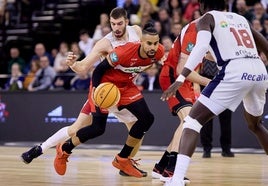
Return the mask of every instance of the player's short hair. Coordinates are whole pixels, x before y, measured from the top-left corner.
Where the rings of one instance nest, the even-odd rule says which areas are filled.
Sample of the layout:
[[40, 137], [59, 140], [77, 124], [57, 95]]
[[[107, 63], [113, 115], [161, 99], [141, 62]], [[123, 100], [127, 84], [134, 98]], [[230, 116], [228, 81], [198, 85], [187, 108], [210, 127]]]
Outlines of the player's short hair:
[[82, 35], [89, 34], [88, 30], [84, 29], [81, 29], [79, 33], [80, 37]]
[[124, 8], [118, 7], [114, 8], [110, 13], [110, 18], [117, 19], [123, 17], [126, 19], [127, 19], [127, 12]]
[[226, 9], [226, 4], [225, 0], [199, 0], [199, 3], [202, 3], [204, 6], [205, 11], [206, 9], [213, 10], [217, 10], [221, 11]]
[[155, 25], [151, 22], [149, 22], [145, 24], [142, 31], [143, 34], [157, 35], [158, 33], [154, 26]]

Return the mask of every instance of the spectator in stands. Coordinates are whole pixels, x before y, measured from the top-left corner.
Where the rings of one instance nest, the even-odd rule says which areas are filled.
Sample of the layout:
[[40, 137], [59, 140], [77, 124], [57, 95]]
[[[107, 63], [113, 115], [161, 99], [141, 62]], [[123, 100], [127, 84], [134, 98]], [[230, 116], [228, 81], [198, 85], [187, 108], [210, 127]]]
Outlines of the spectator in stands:
[[164, 35], [162, 28], [162, 26], [160, 22], [161, 21], [156, 21], [158, 20], [154, 21], [154, 27], [157, 31], [159, 35], [159, 36], [161, 39]]
[[99, 40], [103, 38], [103, 34], [102, 30], [103, 28], [108, 26], [109, 27], [110, 27], [109, 18], [108, 14], [106, 13], [101, 13], [100, 16], [100, 22], [96, 27], [94, 31], [93, 37], [92, 37], [95, 43]]
[[69, 49], [68, 44], [65, 42], [61, 42], [59, 47], [59, 51], [56, 56], [54, 62], [54, 66], [53, 66], [56, 73], [58, 73], [62, 71], [63, 71], [67, 70], [64, 68], [66, 68], [65, 66], [67, 65], [63, 65], [67, 57]]
[[22, 90], [23, 88], [24, 77], [22, 72], [21, 71], [20, 65], [17, 63], [13, 63], [11, 67], [11, 76], [8, 81], [6, 85], [5, 89], [11, 91], [15, 91]]
[[88, 90], [91, 79], [89, 73], [85, 73], [83, 74], [77, 74], [71, 81], [71, 90]]
[[192, 21], [197, 19], [201, 17], [201, 13], [200, 9], [198, 9], [194, 11], [192, 15]]
[[266, 11], [267, 12], [268, 12], [268, 8], [267, 10], [268, 6], [268, 0], [260, 0], [260, 2], [261, 2], [263, 6]]
[[140, 19], [140, 26], [142, 27], [148, 22], [156, 19], [157, 17], [157, 15], [158, 7], [154, 6], [150, 0], [144, 0], [140, 2], [140, 6], [139, 10], [137, 14]]
[[60, 71], [58, 71], [54, 80], [53, 81], [51, 88], [53, 90], [70, 90], [71, 86], [70, 81], [71, 83], [71, 79], [75, 76], [75, 74], [69, 67], [66, 63], [65, 61], [61, 61], [61, 65], [60, 63], [61, 68]]
[[161, 43], [163, 44], [165, 51], [165, 52], [166, 58], [168, 54], [170, 49], [172, 48], [173, 43], [172, 39], [168, 36], [165, 36], [161, 37]]
[[80, 40], [78, 44], [79, 44], [79, 46], [83, 52], [84, 52], [86, 56], [89, 54], [93, 47], [95, 42], [94, 41], [89, 35], [88, 31], [84, 29], [83, 28], [80, 32]]
[[0, 25], [3, 25], [4, 23], [5, 17], [5, 13], [6, 1], [8, 0], [0, 0]]
[[26, 91], [29, 85], [33, 80], [35, 76], [37, 71], [38, 71], [40, 67], [39, 62], [39, 60], [35, 59], [31, 61], [30, 65], [30, 69], [25, 77], [23, 84], [23, 87]]
[[159, 68], [157, 64], [158, 63], [154, 63], [150, 68], [145, 71], [142, 76], [143, 76], [143, 80], [141, 84], [142, 89], [145, 90], [151, 91], [156, 90], [160, 90], [161, 88], [159, 82]]
[[132, 2], [134, 1], [130, 0], [125, 0], [123, 6], [123, 8], [127, 11], [128, 19], [130, 19], [131, 15], [136, 14], [137, 14], [137, 13], [139, 9], [139, 5], [138, 5]]
[[194, 11], [199, 9], [199, 4], [198, 0], [188, 0], [190, 1], [186, 4], [185, 9], [183, 15], [183, 21], [186, 23], [190, 22], [192, 20], [192, 16]]
[[237, 0], [235, 6], [236, 10], [236, 14], [237, 13], [241, 15], [246, 18], [249, 22], [253, 22], [252, 21], [254, 18], [254, 13], [253, 15], [252, 11], [250, 11], [246, 3], [246, 0]]
[[171, 20], [172, 24], [177, 23], [175, 22], [182, 23], [183, 23], [181, 11], [178, 9], [174, 9], [171, 14]]
[[170, 35], [169, 35], [172, 41], [176, 41], [175, 40], [179, 35], [181, 32], [182, 28], [182, 24], [180, 22], [176, 22], [172, 24], [171, 33]]
[[85, 54], [80, 48], [77, 42], [73, 42], [72, 44], [71, 42], [71, 50], [74, 54], [75, 55], [77, 56], [77, 60], [80, 61], [86, 57]]
[[102, 28], [102, 36], [104, 37], [105, 36], [112, 31], [110, 26], [106, 26]]
[[52, 55], [46, 51], [46, 48], [44, 44], [42, 43], [37, 43], [35, 46], [35, 51], [34, 49], [35, 54], [32, 56], [31, 60], [32, 60], [36, 59], [41, 61], [41, 59], [40, 58], [44, 56], [48, 56], [47, 57], [49, 61], [49, 65], [52, 66], [53, 66], [53, 62], [54, 63]]
[[55, 59], [59, 51], [58, 52], [58, 48], [52, 48], [50, 54], [51, 52], [51, 55], [54, 62], [55, 60]]
[[53, 81], [56, 75], [56, 73], [53, 67], [51, 65], [50, 67], [50, 62], [48, 56], [41, 56], [40, 59], [40, 67], [41, 67], [36, 73], [36, 75], [32, 82], [30, 83], [28, 87], [28, 91], [33, 91], [48, 90], [52, 84]]
[[165, 8], [160, 8], [158, 12], [158, 19], [160, 22], [162, 26], [163, 34], [166, 35], [170, 35], [170, 33], [172, 21], [168, 13], [168, 10]]
[[256, 19], [253, 19], [252, 23], [252, 27], [257, 31], [261, 33], [261, 34], [265, 36], [266, 34], [263, 26], [260, 21], [261, 20], [254, 18]]
[[11, 68], [14, 63], [15, 63], [19, 64], [20, 68], [22, 72], [22, 73], [26, 73], [27, 70], [25, 60], [20, 56], [20, 52], [18, 47], [11, 47], [10, 50], [10, 55], [11, 59], [8, 62], [8, 71], [9, 75], [11, 72]]
[[264, 23], [265, 18], [268, 17], [268, 13], [267, 15], [266, 11], [263, 6], [262, 3], [258, 2], [254, 4], [254, 11], [255, 19], [258, 19], [260, 22], [262, 26]]
[[173, 12], [173, 11], [177, 11], [182, 12], [182, 5], [181, 0], [168, 0], [168, 8], [170, 16], [172, 16]]

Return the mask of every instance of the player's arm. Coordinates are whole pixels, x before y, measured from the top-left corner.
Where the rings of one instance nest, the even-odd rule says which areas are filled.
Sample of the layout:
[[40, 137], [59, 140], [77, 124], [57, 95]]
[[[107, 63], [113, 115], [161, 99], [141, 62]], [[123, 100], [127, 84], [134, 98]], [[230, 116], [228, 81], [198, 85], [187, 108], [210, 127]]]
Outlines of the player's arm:
[[179, 81], [184, 79], [193, 71], [200, 61], [202, 61], [203, 58], [206, 54], [209, 48], [209, 44], [212, 37], [212, 31], [214, 28], [214, 19], [212, 15], [210, 14], [205, 14], [197, 23], [197, 27], [198, 31], [196, 40], [196, 44], [188, 58], [186, 63], [182, 71], [180, 76], [182, 76], [177, 79]]
[[[210, 79], [202, 76], [198, 73], [195, 71], [191, 71], [191, 72], [187, 77], [186, 79], [194, 83], [199, 84], [205, 86], [210, 82]], [[182, 53], [181, 52], [179, 62], [177, 66], [177, 73], [180, 74], [189, 56], [189, 55]]]
[[100, 83], [103, 76], [108, 69], [112, 68], [112, 67], [109, 63], [107, 59], [105, 59], [100, 63], [98, 64], [93, 72], [92, 77], [92, 85], [93, 87], [97, 87]]
[[108, 51], [111, 47], [111, 45], [109, 41], [105, 38], [103, 38], [97, 42], [92, 49], [92, 50], [84, 59], [80, 61], [76, 61], [77, 57], [78, 56], [74, 55], [71, 51], [68, 55], [66, 61], [66, 63], [74, 72], [79, 73], [87, 73], [94, 64], [100, 59], [102, 55], [107, 55]]
[[186, 63], [181, 73], [173, 84], [165, 91], [164, 92], [161, 97], [161, 100], [165, 101], [167, 100], [176, 93], [177, 89], [182, 85], [186, 78], [195, 68], [203, 58], [208, 50], [210, 41], [212, 37], [212, 31], [214, 28], [214, 19], [212, 15], [208, 14], [207, 14], [200, 18], [200, 19], [197, 24], [198, 31], [197, 35], [196, 44], [188, 58]]

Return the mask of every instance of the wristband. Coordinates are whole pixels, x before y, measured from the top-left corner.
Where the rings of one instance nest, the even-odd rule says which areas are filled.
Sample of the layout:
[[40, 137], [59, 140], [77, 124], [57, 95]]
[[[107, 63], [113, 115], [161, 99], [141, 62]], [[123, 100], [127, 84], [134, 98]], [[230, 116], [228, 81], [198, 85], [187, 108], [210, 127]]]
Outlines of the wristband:
[[177, 77], [176, 81], [184, 83], [182, 82], [184, 82], [186, 78], [182, 75], [181, 74]]

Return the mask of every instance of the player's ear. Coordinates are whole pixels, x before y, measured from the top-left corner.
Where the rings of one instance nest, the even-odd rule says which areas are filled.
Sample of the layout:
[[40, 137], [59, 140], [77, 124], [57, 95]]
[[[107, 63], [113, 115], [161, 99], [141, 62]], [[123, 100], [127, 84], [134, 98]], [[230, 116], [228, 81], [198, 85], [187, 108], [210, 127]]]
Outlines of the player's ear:
[[129, 25], [129, 19], [125, 19], [126, 23], [126, 25]]

